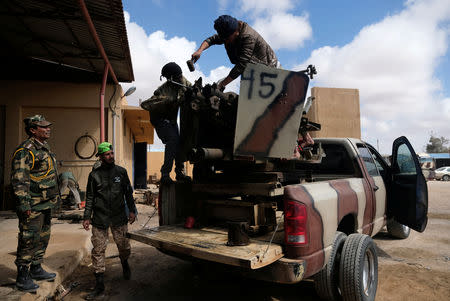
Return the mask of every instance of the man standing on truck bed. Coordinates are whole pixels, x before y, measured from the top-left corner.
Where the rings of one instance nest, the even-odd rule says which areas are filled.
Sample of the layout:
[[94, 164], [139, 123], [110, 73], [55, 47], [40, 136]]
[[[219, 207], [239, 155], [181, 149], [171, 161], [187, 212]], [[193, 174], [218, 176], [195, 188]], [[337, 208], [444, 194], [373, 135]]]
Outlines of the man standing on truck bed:
[[268, 43], [264, 40], [262, 36], [246, 23], [238, 20], [231, 16], [227, 15], [223, 15], [214, 20], [214, 28], [218, 33], [204, 40], [197, 51], [192, 54], [192, 60], [197, 61], [200, 57], [202, 52], [212, 45], [217, 45], [224, 44], [231, 63], [235, 64], [227, 77], [219, 83], [219, 89], [224, 90], [225, 86], [242, 74], [248, 63], [259, 63], [271, 67], [278, 67], [278, 60], [274, 52]]
[[25, 130], [29, 138], [19, 145], [13, 155], [12, 164], [11, 183], [17, 203], [17, 214], [19, 218], [19, 229], [17, 253], [15, 262], [18, 272], [16, 286], [20, 291], [35, 292], [39, 286], [31, 280], [52, 280], [56, 277], [56, 273], [50, 273], [44, 270], [41, 265], [50, 238], [51, 224], [51, 210], [57, 202], [58, 191], [56, 166], [54, 156], [46, 142], [50, 137], [50, 123], [41, 115], [24, 118]]
[[185, 98], [186, 87], [190, 87], [191, 83], [184, 78], [180, 66], [173, 62], [171, 62], [162, 67], [161, 76], [168, 80], [155, 90], [153, 96], [141, 103], [141, 107], [150, 112], [150, 120], [155, 129], [158, 136], [165, 145], [164, 162], [161, 168], [161, 184], [169, 184], [173, 183], [170, 175], [173, 165], [175, 159], [175, 165], [176, 181], [188, 182], [192, 179], [185, 174], [184, 161], [179, 145], [180, 139], [178, 126], [177, 122], [178, 108]]
[[[130, 279], [131, 273], [128, 261], [131, 252], [131, 248], [129, 240], [126, 236], [128, 229], [127, 222], [131, 224], [135, 221], [136, 213], [135, 203], [132, 195], [133, 191], [126, 170], [114, 163], [114, 153], [112, 149], [112, 145], [108, 142], [104, 142], [99, 145], [97, 154], [100, 158], [101, 164], [94, 168], [89, 175], [86, 191], [86, 201], [83, 226], [87, 232], [92, 222], [92, 235], [91, 239], [93, 246], [91, 255], [96, 281], [94, 291], [87, 295], [86, 299], [90, 300], [102, 294], [104, 290], [105, 252], [108, 241], [108, 228], [110, 228], [115, 242], [118, 248], [123, 271], [123, 275], [126, 280]], [[125, 206], [124, 198], [127, 201]], [[127, 217], [127, 208], [129, 213]]]

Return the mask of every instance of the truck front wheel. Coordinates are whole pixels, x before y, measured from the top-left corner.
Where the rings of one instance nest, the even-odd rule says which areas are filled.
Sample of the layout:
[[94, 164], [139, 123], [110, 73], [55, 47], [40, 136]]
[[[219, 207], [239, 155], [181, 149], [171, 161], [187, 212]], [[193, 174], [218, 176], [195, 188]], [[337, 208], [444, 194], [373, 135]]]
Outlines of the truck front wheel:
[[377, 288], [378, 274], [378, 261], [374, 242], [370, 236], [361, 234], [351, 234], [346, 240], [343, 247], [340, 264], [340, 288], [343, 301], [373, 301], [375, 298]]
[[341, 294], [338, 287], [339, 283], [339, 267], [342, 249], [346, 239], [347, 235], [344, 233], [337, 231], [335, 235], [332, 252], [329, 260], [323, 269], [318, 273], [314, 276], [315, 288], [318, 295], [322, 300], [333, 301], [337, 301], [341, 299]]

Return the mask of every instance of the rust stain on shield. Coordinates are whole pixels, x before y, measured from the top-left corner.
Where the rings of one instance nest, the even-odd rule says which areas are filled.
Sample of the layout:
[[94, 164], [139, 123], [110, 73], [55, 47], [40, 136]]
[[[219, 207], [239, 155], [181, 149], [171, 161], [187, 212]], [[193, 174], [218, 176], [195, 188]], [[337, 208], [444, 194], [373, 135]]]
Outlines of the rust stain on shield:
[[[236, 129], [234, 154], [243, 155], [252, 155], [259, 158], [270, 157], [280, 157], [287, 158], [291, 157], [297, 137], [304, 102], [309, 82], [308, 76], [302, 73], [272, 68], [261, 65], [249, 64], [241, 79], [241, 89], [239, 98], [238, 119]], [[279, 146], [273, 146], [279, 140]]]

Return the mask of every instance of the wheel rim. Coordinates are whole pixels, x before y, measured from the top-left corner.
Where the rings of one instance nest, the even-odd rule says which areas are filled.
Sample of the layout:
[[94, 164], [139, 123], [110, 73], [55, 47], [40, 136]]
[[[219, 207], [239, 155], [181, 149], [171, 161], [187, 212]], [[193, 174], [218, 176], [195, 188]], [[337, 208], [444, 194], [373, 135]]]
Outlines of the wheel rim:
[[373, 281], [375, 277], [374, 256], [371, 249], [367, 249], [365, 253], [363, 272], [363, 284], [364, 294], [369, 297], [369, 292], [371, 288]]
[[403, 233], [407, 233], [408, 229], [408, 226], [402, 225], [402, 229]]

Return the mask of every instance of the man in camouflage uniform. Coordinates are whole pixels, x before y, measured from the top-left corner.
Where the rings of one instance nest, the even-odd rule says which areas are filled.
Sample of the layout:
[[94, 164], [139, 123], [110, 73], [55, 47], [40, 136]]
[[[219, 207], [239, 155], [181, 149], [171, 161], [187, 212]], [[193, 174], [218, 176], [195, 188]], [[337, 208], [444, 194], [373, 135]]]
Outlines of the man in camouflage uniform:
[[18, 269], [16, 284], [17, 288], [23, 291], [34, 292], [39, 286], [31, 280], [52, 280], [56, 277], [56, 273], [49, 273], [44, 270], [41, 265], [50, 238], [51, 220], [51, 210], [57, 202], [58, 189], [55, 157], [46, 141], [50, 138], [50, 123], [41, 115], [36, 115], [24, 119], [26, 133], [30, 137], [19, 145], [13, 154], [12, 163], [11, 183], [17, 203], [17, 213], [19, 220], [19, 231], [17, 253], [15, 263]]
[[123, 270], [123, 275], [126, 280], [130, 280], [131, 272], [128, 261], [131, 252], [131, 248], [129, 240], [126, 236], [128, 229], [127, 222], [134, 223], [136, 215], [136, 209], [133, 197], [133, 191], [126, 170], [114, 163], [114, 154], [111, 143], [103, 142], [98, 147], [97, 157], [99, 155], [101, 164], [95, 166], [89, 175], [86, 191], [86, 200], [84, 216], [83, 226], [87, 232], [91, 223], [92, 225], [92, 235], [91, 240], [93, 247], [91, 254], [92, 261], [96, 283], [94, 290], [85, 298], [89, 300], [93, 299], [101, 295], [104, 290], [105, 254], [108, 241], [108, 228], [110, 228], [115, 242], [119, 251], [119, 255]]
[[182, 71], [178, 64], [171, 62], [162, 67], [161, 75], [169, 80], [156, 89], [153, 96], [141, 103], [141, 107], [150, 112], [150, 120], [155, 129], [158, 136], [165, 145], [164, 162], [161, 168], [161, 184], [169, 184], [173, 182], [170, 175], [173, 165], [175, 159], [175, 172], [177, 181], [186, 182], [191, 181], [190, 177], [185, 175], [184, 164], [184, 159], [179, 147], [180, 141], [179, 131], [177, 121], [178, 109], [180, 105], [184, 100], [184, 96], [186, 89], [183, 85], [188, 87], [192, 85], [182, 76]]

